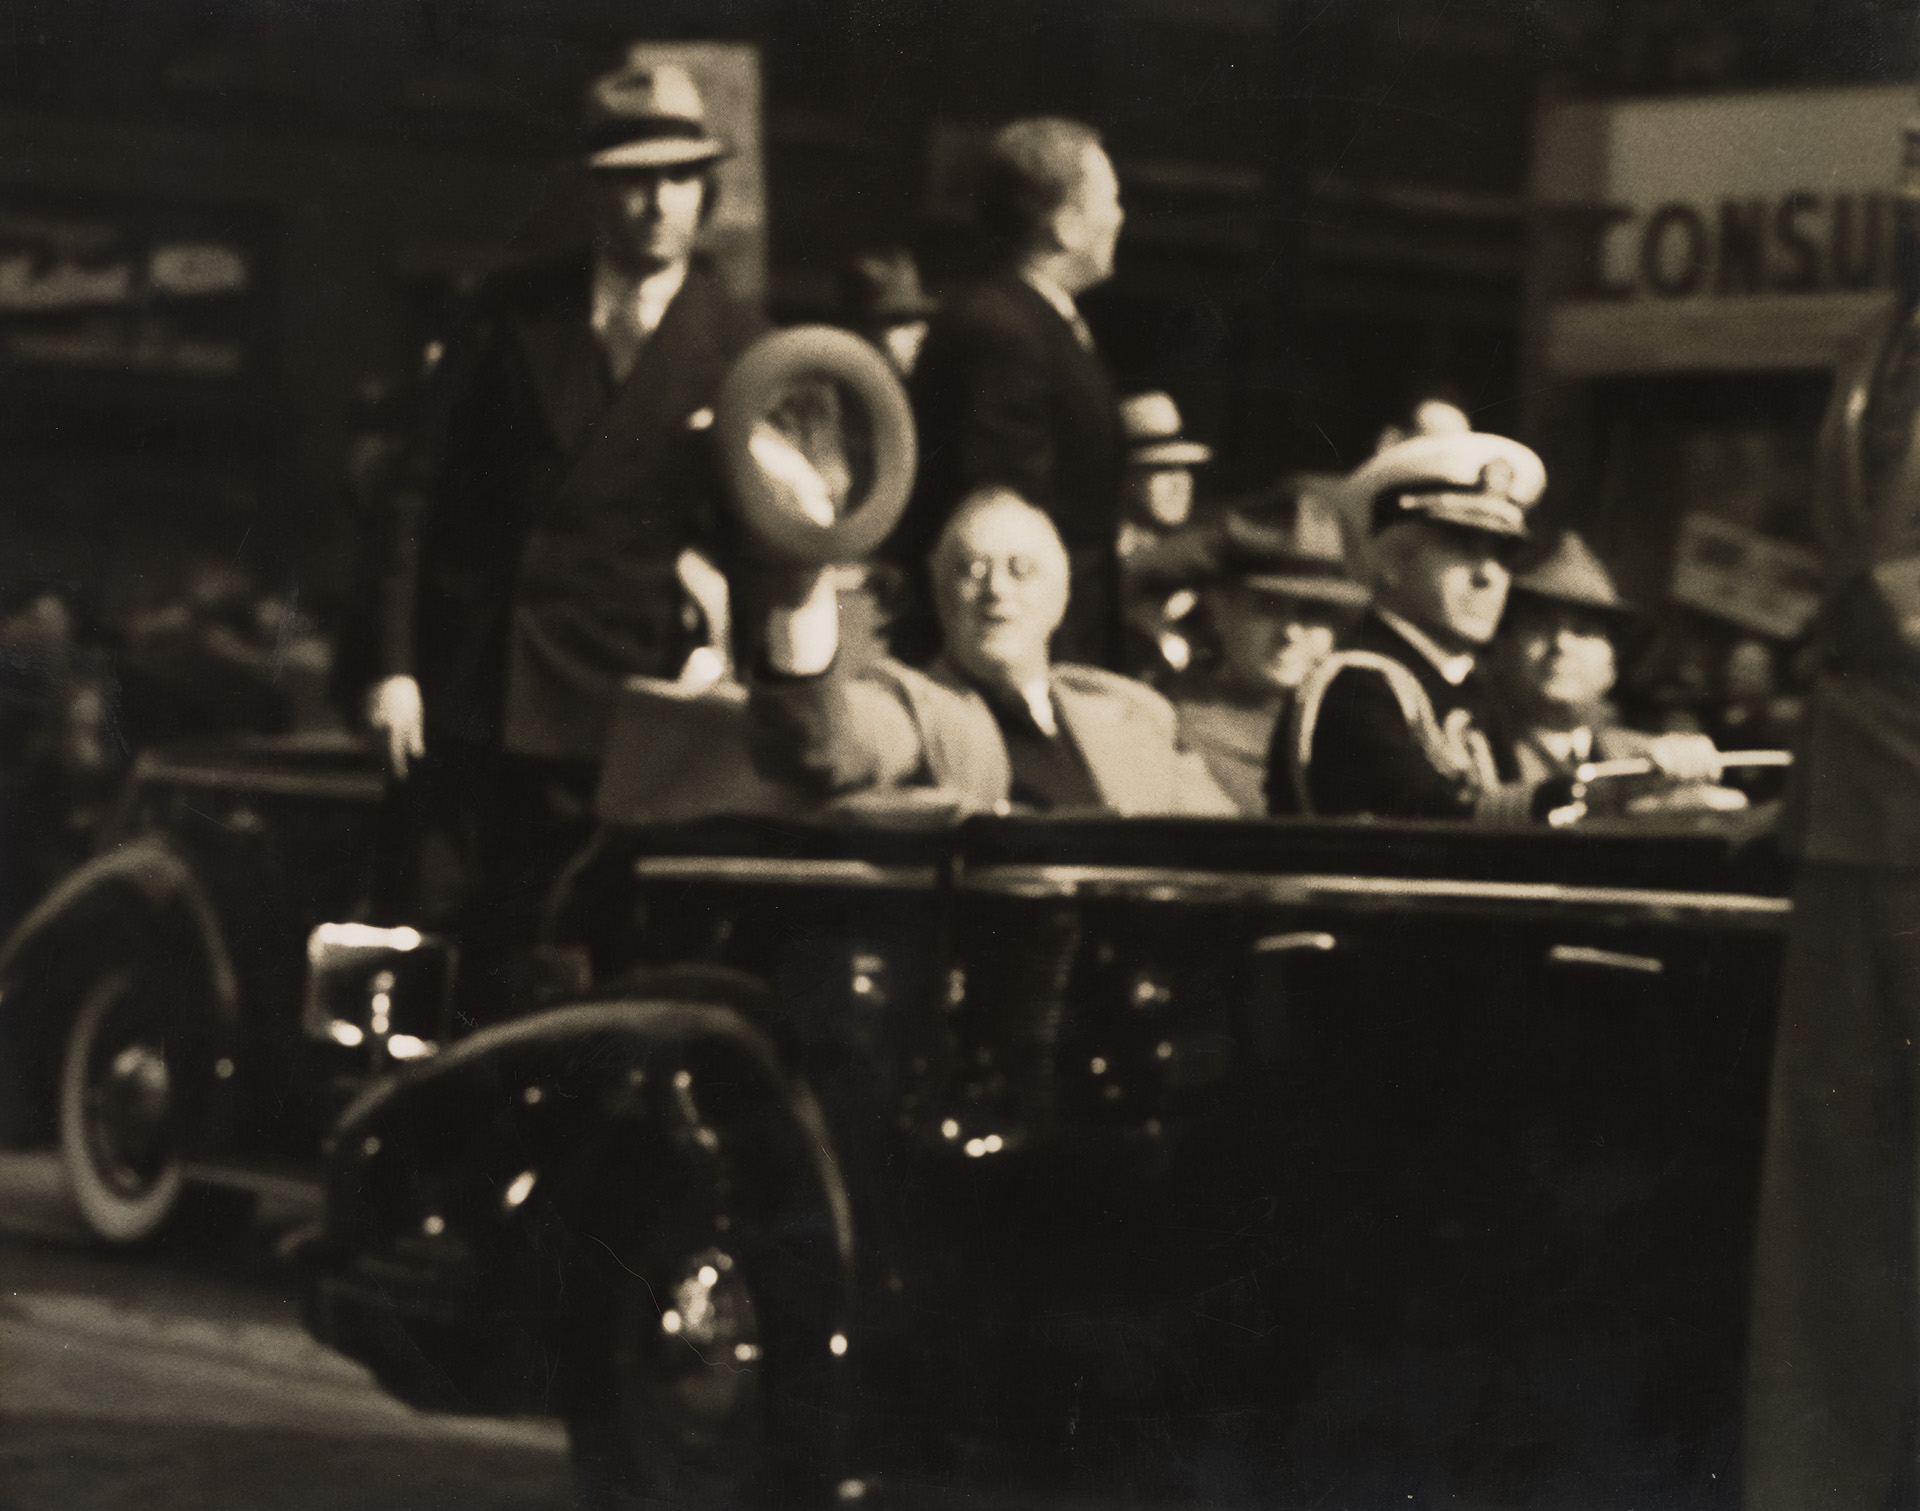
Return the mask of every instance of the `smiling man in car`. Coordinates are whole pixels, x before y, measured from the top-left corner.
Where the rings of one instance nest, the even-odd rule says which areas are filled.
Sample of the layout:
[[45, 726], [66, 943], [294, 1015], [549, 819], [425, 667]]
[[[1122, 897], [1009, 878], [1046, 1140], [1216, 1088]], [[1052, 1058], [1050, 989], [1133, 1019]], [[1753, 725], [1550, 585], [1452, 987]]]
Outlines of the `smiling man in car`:
[[1373, 610], [1346, 648], [1323, 663], [1301, 688], [1290, 717], [1277, 729], [1268, 767], [1267, 794], [1273, 812], [1510, 822], [1578, 817], [1578, 784], [1571, 776], [1522, 780], [1500, 706], [1480, 659], [1505, 611], [1512, 554], [1527, 537], [1527, 513], [1545, 489], [1545, 467], [1529, 448], [1501, 436], [1463, 432], [1419, 435], [1388, 445], [1351, 475], [1341, 492], [1346, 526], [1375, 595]]
[[925, 673], [885, 659], [855, 676], [836, 666], [839, 628], [830, 575], [822, 574], [770, 611], [764, 669], [752, 692], [760, 763], [770, 774], [798, 781], [825, 796], [898, 788], [937, 788], [976, 808], [1102, 808], [1123, 813], [1233, 814], [1236, 810], [1197, 755], [1179, 747], [1173, 706], [1146, 685], [1099, 668], [1051, 661], [1050, 642], [1068, 607], [1068, 552], [1048, 517], [1006, 488], [987, 488], [970, 495], [947, 522], [930, 560], [942, 651]]

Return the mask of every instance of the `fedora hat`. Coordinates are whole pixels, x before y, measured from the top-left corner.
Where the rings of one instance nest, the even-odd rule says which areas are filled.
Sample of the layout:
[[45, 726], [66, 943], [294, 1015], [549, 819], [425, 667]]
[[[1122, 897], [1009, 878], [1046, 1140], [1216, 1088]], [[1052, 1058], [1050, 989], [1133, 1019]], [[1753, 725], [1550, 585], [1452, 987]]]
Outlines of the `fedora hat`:
[[1357, 609], [1369, 602], [1370, 591], [1347, 574], [1338, 525], [1314, 495], [1297, 493], [1291, 529], [1230, 506], [1220, 523], [1216, 580], [1241, 586], [1256, 593]]
[[1551, 552], [1537, 564], [1513, 577], [1509, 593], [1623, 618], [1637, 614], [1637, 607], [1622, 597], [1604, 565], [1576, 532], [1569, 530], [1561, 535]]
[[926, 319], [938, 310], [940, 302], [925, 291], [913, 256], [904, 247], [861, 253], [842, 269], [840, 280], [843, 312], [851, 324], [864, 327], [887, 326]]
[[588, 90], [584, 123], [588, 167], [597, 170], [657, 170], [696, 167], [727, 157], [731, 150], [708, 130], [703, 100], [689, 72], [680, 64], [655, 61], [642, 46], [634, 50], [622, 67], [595, 80]]
[[1173, 397], [1162, 391], [1153, 391], [1133, 395], [1121, 401], [1120, 414], [1130, 464], [1147, 467], [1174, 467], [1199, 465], [1209, 462], [1213, 455], [1212, 448], [1182, 436], [1182, 418]]

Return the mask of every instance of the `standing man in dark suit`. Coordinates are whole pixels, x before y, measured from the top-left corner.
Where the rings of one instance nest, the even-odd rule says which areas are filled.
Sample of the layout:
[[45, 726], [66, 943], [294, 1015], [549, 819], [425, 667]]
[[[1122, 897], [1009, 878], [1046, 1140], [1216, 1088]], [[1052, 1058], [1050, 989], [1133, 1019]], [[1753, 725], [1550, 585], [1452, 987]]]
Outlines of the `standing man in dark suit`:
[[690, 554], [715, 537], [720, 484], [709, 450], [710, 406], [723, 373], [761, 327], [757, 314], [738, 303], [694, 246], [713, 207], [713, 168], [728, 150], [707, 128], [699, 92], [685, 70], [636, 58], [591, 86], [585, 122], [595, 236], [578, 255], [501, 274], [480, 293], [473, 319], [444, 355], [397, 481], [379, 615], [382, 678], [369, 695], [368, 714], [405, 789], [415, 873], [409, 905], [424, 917], [458, 912], [484, 930], [525, 910], [551, 857], [583, 830], [616, 690], [632, 674], [674, 678], [705, 628], [688, 586], [701, 567]]
[[[1920, 293], [1910, 273], [1888, 319], [1876, 323], [1838, 373], [1822, 437], [1813, 513], [1826, 555], [1827, 591], [1820, 622], [1822, 665], [1811, 694], [1781, 828], [1797, 864], [1775, 1049], [1757, 1225], [1744, 1476], [1750, 1511], [1912, 1505], [1916, 1492], [1916, 1431], [1920, 1424], [1920, 1207], [1915, 1195], [1920, 1128], [1920, 674]], [[1906, 251], [1920, 241], [1920, 113], [1908, 118], [1902, 197]]]
[[1075, 121], [1044, 118], [1013, 122], [994, 135], [979, 189], [980, 221], [998, 256], [995, 274], [955, 298], [933, 319], [915, 375], [913, 395], [922, 458], [919, 488], [891, 548], [898, 561], [921, 565], [958, 502], [980, 487], [1008, 487], [1050, 517], [1069, 550], [1073, 605], [1054, 642], [1061, 659], [1110, 664], [1118, 649], [1117, 529], [1123, 446], [1116, 396], [1075, 300], [1111, 276], [1122, 216], [1117, 177], [1095, 131]]

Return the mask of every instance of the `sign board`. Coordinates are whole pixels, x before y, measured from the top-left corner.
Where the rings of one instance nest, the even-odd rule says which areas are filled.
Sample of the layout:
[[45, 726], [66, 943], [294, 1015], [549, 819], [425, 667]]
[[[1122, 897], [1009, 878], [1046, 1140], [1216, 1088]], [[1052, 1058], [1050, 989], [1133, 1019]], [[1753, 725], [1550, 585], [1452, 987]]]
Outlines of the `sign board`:
[[1911, 84], [1882, 87], [1762, 92], [1693, 99], [1556, 105], [1542, 113], [1536, 140], [1533, 197], [1545, 225], [1574, 242], [1572, 286], [1553, 290], [1546, 334], [1548, 365], [1566, 376], [1698, 370], [1778, 370], [1827, 367], [1891, 296], [1902, 125], [1916, 102]]
[[1699, 512], [1687, 514], [1681, 522], [1669, 594], [1672, 600], [1773, 639], [1792, 640], [1804, 633], [1820, 606], [1823, 584], [1820, 559], [1813, 552], [1757, 534], [1718, 517]]
[[60, 374], [112, 384], [153, 380], [202, 390], [259, 383], [266, 375], [273, 318], [268, 271], [271, 219], [252, 207], [155, 200], [115, 195], [51, 195], [37, 190], [0, 187], [0, 364], [14, 383]]

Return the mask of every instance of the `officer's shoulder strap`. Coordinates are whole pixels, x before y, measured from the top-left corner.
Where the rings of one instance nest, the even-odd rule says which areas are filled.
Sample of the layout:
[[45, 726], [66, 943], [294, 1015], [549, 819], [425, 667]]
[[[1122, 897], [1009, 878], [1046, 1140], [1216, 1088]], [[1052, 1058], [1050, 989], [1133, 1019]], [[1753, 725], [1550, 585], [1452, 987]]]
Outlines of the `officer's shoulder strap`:
[[1430, 761], [1442, 771], [1451, 765], [1431, 700], [1415, 675], [1401, 662], [1375, 652], [1353, 650], [1336, 652], [1320, 663], [1299, 688], [1290, 712], [1290, 775], [1301, 814], [1314, 814], [1308, 781], [1315, 733], [1325, 694], [1338, 676], [1352, 670], [1372, 672], [1384, 678], [1408, 726]]

